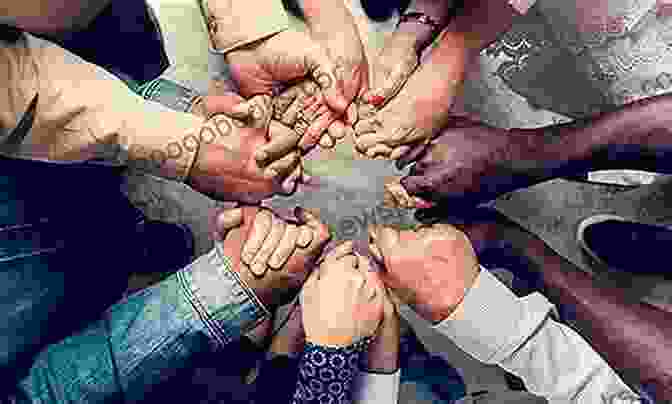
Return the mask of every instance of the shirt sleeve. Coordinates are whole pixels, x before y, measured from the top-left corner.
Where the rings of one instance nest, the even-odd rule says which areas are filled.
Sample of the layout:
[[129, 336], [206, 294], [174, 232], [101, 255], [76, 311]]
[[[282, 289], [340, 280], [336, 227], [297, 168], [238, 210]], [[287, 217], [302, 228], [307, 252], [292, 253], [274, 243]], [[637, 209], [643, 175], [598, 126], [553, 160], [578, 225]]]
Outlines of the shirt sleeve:
[[358, 404], [371, 404], [384, 403], [395, 404], [398, 402], [400, 379], [401, 371], [399, 368], [396, 372], [388, 374], [382, 373], [376, 373], [361, 371], [358, 373], [354, 381], [353, 392], [353, 403]]
[[0, 398], [16, 404], [146, 402], [148, 394], [160, 390], [160, 386], [170, 380], [176, 380], [181, 371], [198, 366], [200, 358], [205, 354], [216, 352], [224, 345], [238, 338], [268, 317], [268, 312], [249, 289], [236, 277], [227, 257], [221, 255], [217, 249], [213, 249], [188, 266], [157, 284], [132, 295], [108, 309], [100, 319], [61, 341], [48, 346], [37, 355], [29, 371], [19, 382], [11, 395]]
[[[61, 161], [79, 161], [97, 159], [138, 169], [166, 178], [184, 182], [194, 161], [200, 139], [203, 135], [204, 119], [191, 114], [172, 111], [157, 103], [147, 101], [132, 92], [124, 83], [102, 68], [89, 63], [50, 42], [26, 34], [15, 44], [0, 44], [0, 152], [24, 158]], [[36, 94], [38, 99], [33, 125], [17, 149], [7, 145], [7, 136], [20, 120]], [[105, 46], [122, 46], [121, 44], [101, 44], [101, 52]]]
[[554, 306], [542, 295], [536, 292], [520, 299], [487, 270], [482, 269], [474, 285], [467, 293], [464, 300], [451, 316], [436, 326], [436, 330], [452, 339], [461, 349], [484, 363], [498, 365], [522, 378], [530, 392], [547, 398], [550, 403], [577, 403], [594, 404], [626, 395], [637, 397], [633, 392], [583, 338], [570, 328], [553, 320], [550, 315]]
[[288, 29], [290, 25], [288, 15], [281, 0], [258, 0], [254, 2], [235, 0], [199, 0], [206, 18], [212, 47], [218, 53], [227, 53], [261, 39], [266, 38]]
[[299, 371], [296, 389], [291, 404], [299, 404], [340, 403], [347, 404], [352, 403], [353, 389], [353, 381], [358, 372], [359, 360], [362, 352], [368, 345], [370, 340], [366, 339], [347, 347], [327, 347], [317, 345], [307, 342], [299, 366]]

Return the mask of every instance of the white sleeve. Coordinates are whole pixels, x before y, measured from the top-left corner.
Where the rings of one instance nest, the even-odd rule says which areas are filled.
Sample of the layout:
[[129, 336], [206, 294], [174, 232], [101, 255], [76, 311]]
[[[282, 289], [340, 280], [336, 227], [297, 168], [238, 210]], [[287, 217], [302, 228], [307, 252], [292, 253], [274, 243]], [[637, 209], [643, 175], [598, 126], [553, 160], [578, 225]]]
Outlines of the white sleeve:
[[522, 378], [530, 392], [547, 398], [550, 403], [579, 403], [592, 404], [606, 402], [614, 402], [614, 398], [628, 396], [636, 400], [637, 396], [579, 334], [568, 327], [553, 320], [550, 315], [554, 307], [543, 295], [536, 293], [519, 298], [487, 270], [482, 269], [474, 285], [468, 292], [458, 309], [448, 318], [434, 327], [437, 331], [453, 340], [461, 349], [484, 363], [496, 364]]
[[398, 400], [400, 377], [401, 370], [398, 370], [393, 374], [372, 373], [361, 371], [354, 380], [353, 389], [353, 404], [378, 404], [383, 403], [388, 404], [396, 404]]

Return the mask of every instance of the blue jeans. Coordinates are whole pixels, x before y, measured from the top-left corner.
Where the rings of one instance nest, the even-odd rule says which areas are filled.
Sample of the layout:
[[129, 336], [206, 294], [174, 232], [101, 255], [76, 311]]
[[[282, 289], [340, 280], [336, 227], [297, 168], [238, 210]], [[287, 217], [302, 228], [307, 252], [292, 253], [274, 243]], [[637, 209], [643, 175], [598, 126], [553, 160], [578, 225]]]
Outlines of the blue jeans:
[[0, 304], [0, 402], [26, 403], [143, 402], [167, 382], [173, 381], [258, 323], [266, 314], [232, 272], [226, 258], [215, 249], [160, 283], [118, 302], [124, 290], [133, 262], [126, 253], [132, 248], [135, 217], [114, 198], [124, 197], [113, 185], [120, 177], [111, 168], [84, 164], [59, 164], [0, 158], [0, 168], [5, 175], [0, 178], [0, 284], [3, 289]]

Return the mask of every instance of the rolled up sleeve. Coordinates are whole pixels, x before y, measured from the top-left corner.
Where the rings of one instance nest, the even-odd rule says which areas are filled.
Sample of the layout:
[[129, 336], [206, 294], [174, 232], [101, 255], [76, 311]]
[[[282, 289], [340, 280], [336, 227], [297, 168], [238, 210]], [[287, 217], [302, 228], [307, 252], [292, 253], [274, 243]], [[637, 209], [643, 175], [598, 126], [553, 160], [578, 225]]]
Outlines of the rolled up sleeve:
[[206, 18], [213, 50], [219, 53], [227, 53], [231, 51], [286, 30], [291, 26], [282, 1], [278, 0], [261, 0], [252, 2], [237, 0], [200, 0]]

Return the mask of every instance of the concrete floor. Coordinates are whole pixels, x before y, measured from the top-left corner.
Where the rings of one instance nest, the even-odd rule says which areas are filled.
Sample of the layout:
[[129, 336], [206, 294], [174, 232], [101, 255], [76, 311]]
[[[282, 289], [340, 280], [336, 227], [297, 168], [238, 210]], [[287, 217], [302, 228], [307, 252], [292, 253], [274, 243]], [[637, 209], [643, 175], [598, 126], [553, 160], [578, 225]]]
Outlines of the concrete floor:
[[[517, 192], [500, 199], [495, 205], [498, 209], [541, 237], [555, 250], [585, 270], [592, 270], [578, 248], [574, 235], [577, 222], [590, 214], [609, 212], [646, 221], [672, 223], [672, 219], [665, 208], [668, 192], [672, 185], [669, 181], [625, 190], [621, 187], [587, 184], [556, 180]], [[345, 159], [349, 169], [336, 176], [320, 179], [330, 185], [321, 187], [319, 192], [304, 192], [289, 198], [275, 198], [269, 205], [276, 207], [289, 207], [299, 204], [311, 207], [319, 207], [325, 220], [337, 229], [337, 236], [363, 237], [364, 223], [380, 213], [373, 208], [382, 203], [380, 191], [382, 179], [389, 175], [398, 174], [394, 168], [379, 161], [356, 161], [342, 155], [318, 155], [311, 166], [319, 172], [325, 168], [324, 162]], [[167, 49], [173, 65], [164, 76], [205, 92], [209, 78], [226, 76], [226, 69], [220, 56], [209, 54], [207, 38], [199, 12], [196, 0], [148, 0], [157, 12], [167, 44]], [[184, 186], [148, 176], [129, 176], [127, 187], [128, 196], [152, 218], [189, 224], [196, 234], [198, 254], [207, 251], [211, 245], [208, 235], [210, 220], [216, 208], [225, 206], [196, 193]], [[463, 373], [469, 392], [507, 390], [503, 371], [496, 367], [483, 365], [465, 354], [446, 339], [439, 336], [426, 326], [409, 310], [404, 310], [404, 315], [429, 350], [439, 354]], [[661, 305], [672, 304], [672, 285], [657, 277], [633, 278], [633, 293], [644, 300]], [[499, 88], [497, 97], [509, 96], [511, 105], [520, 105], [515, 112], [518, 120], [526, 108], [519, 97], [501, 88], [501, 84], [493, 83], [485, 68], [482, 81], [471, 86]], [[389, 30], [394, 24], [393, 20], [369, 26], [371, 35], [369, 46], [374, 47], [380, 43], [381, 33]], [[400, 403], [418, 403], [412, 390], [407, 389], [402, 392]], [[562, 120], [557, 115], [546, 111], [535, 111], [540, 120]], [[400, 212], [393, 216], [395, 221], [412, 223], [411, 212]], [[346, 219], [356, 224], [355, 230], [342, 231]], [[627, 178], [621, 172], [606, 178], [623, 182]], [[363, 15], [358, 2], [354, 0], [353, 7], [356, 14]]]

